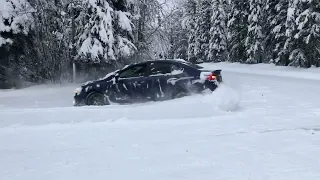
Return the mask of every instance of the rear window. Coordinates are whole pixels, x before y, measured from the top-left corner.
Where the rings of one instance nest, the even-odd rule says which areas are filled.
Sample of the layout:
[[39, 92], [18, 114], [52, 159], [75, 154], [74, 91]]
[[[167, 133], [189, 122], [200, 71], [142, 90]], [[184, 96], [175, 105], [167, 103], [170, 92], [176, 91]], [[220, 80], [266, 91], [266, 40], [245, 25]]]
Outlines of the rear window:
[[191, 67], [198, 69], [202, 69], [204, 68], [200, 66], [192, 63], [190, 62], [186, 62], [188, 61], [182, 63], [185, 64]]

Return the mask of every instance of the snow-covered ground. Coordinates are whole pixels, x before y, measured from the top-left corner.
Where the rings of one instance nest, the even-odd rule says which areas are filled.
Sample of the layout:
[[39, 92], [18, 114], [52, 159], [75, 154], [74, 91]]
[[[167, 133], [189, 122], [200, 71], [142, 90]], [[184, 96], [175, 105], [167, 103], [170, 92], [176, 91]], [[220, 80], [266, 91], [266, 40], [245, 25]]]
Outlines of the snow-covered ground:
[[22, 90], [10, 90], [0, 91], [0, 180], [89, 180], [126, 180], [130, 179], [175, 180], [183, 179], [198, 180], [249, 180], [300, 180], [304, 179], [313, 180], [320, 179], [320, 73], [318, 69], [303, 70], [265, 65], [247, 65], [220, 63], [203, 65], [209, 69], [222, 68], [225, 83], [217, 91], [210, 95], [198, 95], [170, 101], [130, 105], [116, 105], [101, 107], [72, 107], [73, 90], [78, 85], [56, 85], [32, 87]]

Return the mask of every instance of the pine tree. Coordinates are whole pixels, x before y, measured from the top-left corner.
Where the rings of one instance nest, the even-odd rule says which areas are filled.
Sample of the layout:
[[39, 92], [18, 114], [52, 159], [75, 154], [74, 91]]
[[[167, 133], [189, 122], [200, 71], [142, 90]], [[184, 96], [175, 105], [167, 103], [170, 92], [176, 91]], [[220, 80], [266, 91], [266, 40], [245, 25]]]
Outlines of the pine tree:
[[266, 61], [274, 62], [275, 57], [276, 58], [274, 53], [273, 52], [274, 47], [275, 43], [275, 39], [273, 31], [274, 27], [278, 25], [276, 21], [277, 10], [276, 7], [278, 3], [279, 5], [280, 0], [266, 0], [264, 5], [263, 8], [263, 15], [266, 20], [266, 23], [263, 24], [263, 28], [265, 33], [265, 50], [264, 52]]
[[186, 29], [188, 33], [186, 34], [189, 36], [188, 41], [188, 46], [187, 51], [188, 61], [195, 63], [196, 62], [195, 49], [195, 40], [196, 22], [197, 15], [196, 8], [197, 4], [195, 0], [187, 0], [184, 5], [183, 3], [184, 10], [184, 14], [182, 24], [184, 29]]
[[247, 58], [246, 51], [245, 41], [247, 36], [248, 30], [248, 22], [249, 6], [249, 2], [246, 0], [239, 0], [235, 1], [231, 1], [230, 8], [231, 10], [228, 16], [228, 25], [227, 23], [228, 29], [228, 47], [229, 57], [231, 61], [236, 62], [245, 62]]
[[320, 29], [320, 6], [319, 1], [315, 0], [310, 0], [308, 1], [301, 1], [298, 5], [300, 12], [296, 19], [297, 31], [294, 37], [298, 44], [298, 48], [301, 54], [303, 53], [305, 58], [301, 59], [301, 58], [296, 59], [295, 56], [292, 60], [291, 64], [296, 66], [297, 62], [295, 61], [299, 60], [299, 65], [305, 67], [310, 67], [313, 65], [320, 66]]
[[209, 52], [208, 59], [211, 61], [219, 62], [228, 60], [227, 59], [227, 24], [226, 26], [227, 20], [227, 15], [225, 11], [226, 9], [227, 4], [226, 0], [212, 0], [212, 10], [213, 14], [211, 20], [212, 28], [211, 26], [210, 32], [211, 38], [209, 44]]
[[183, 16], [183, 12], [182, 9], [176, 9], [169, 18], [168, 23], [165, 24], [168, 24], [168, 34], [170, 42], [170, 48], [168, 58], [171, 59], [182, 59], [186, 60], [187, 59], [188, 39], [187, 29], [184, 29], [182, 25], [181, 17]]
[[8, 88], [13, 86], [16, 87], [20, 85], [19, 81], [26, 70], [30, 67], [24, 66], [28, 61], [27, 53], [32, 50], [31, 41], [30, 35], [32, 30], [34, 20], [32, 14], [35, 11], [28, 1], [22, 0], [0, 0], [0, 66], [0, 88]]
[[304, 66], [306, 62], [306, 58], [304, 53], [302, 49], [300, 47], [299, 49], [299, 44], [295, 37], [297, 30], [296, 20], [300, 13], [301, 9], [299, 8], [300, 0], [289, 0], [289, 7], [287, 12], [286, 27], [286, 34], [287, 38], [284, 46], [284, 50], [289, 56], [288, 61], [288, 65], [291, 66]]
[[212, 11], [211, 4], [211, 0], [200, 0], [198, 4], [197, 5], [197, 18], [196, 22], [195, 39], [195, 55], [197, 60], [195, 61], [200, 62], [208, 62], [209, 46], [210, 37], [211, 21]]
[[33, 30], [34, 34], [33, 39], [32, 39], [36, 53], [35, 57], [30, 57], [30, 66], [34, 65], [33, 66], [34, 71], [31, 75], [35, 77], [36, 81], [49, 81], [53, 82], [60, 81], [66, 74], [70, 60], [68, 56], [68, 47], [69, 39], [68, 32], [69, 28], [67, 27], [68, 21], [62, 0], [50, 1], [32, 0], [32, 4], [36, 9], [37, 13], [34, 14], [34, 26]]
[[119, 0], [115, 3], [113, 3], [116, 9], [114, 11], [114, 30], [116, 41], [115, 46], [116, 50], [115, 52], [118, 60], [125, 59], [135, 53], [136, 48], [134, 44], [134, 33], [133, 35], [134, 28], [132, 22], [132, 15], [128, 12], [126, 7], [125, 0]]
[[263, 36], [264, 38], [262, 26], [263, 20], [263, 10], [262, 12], [263, 5], [262, 0], [250, 0], [250, 9], [251, 13], [248, 18], [249, 25], [248, 30], [248, 34], [246, 40], [246, 50], [248, 57], [246, 62], [250, 64], [255, 63], [262, 63], [263, 59], [263, 53], [264, 49], [263, 44]]
[[164, 31], [162, 27], [163, 12], [163, 8], [160, 3], [156, 0], [127, 0], [131, 5], [128, 4], [131, 13], [133, 18], [132, 18], [134, 26], [134, 43], [137, 48], [135, 55], [135, 61], [140, 61], [148, 59], [157, 59], [164, 56], [167, 50], [168, 41], [166, 36], [164, 35]]
[[283, 48], [286, 40], [286, 27], [285, 25], [287, 17], [288, 1], [286, 0], [268, 0], [266, 7], [267, 20], [266, 27], [266, 43], [266, 47], [265, 54], [267, 54], [268, 59], [271, 59], [271, 62], [277, 64], [284, 65], [288, 65], [288, 55], [286, 51], [285, 52]]
[[85, 18], [85, 25], [83, 31], [80, 36], [78, 42], [78, 58], [91, 59], [95, 62], [104, 62], [113, 64], [115, 60], [123, 57], [121, 56], [129, 56], [133, 53], [132, 51], [135, 47], [131, 41], [122, 35], [128, 34], [130, 38], [132, 31], [132, 26], [131, 22], [129, 18], [130, 14], [125, 12], [120, 11], [116, 11], [112, 8], [107, 0], [90, 0], [86, 1], [84, 6], [87, 7], [87, 14]]
[[19, 33], [27, 35], [32, 27], [32, 14], [30, 13], [34, 12], [34, 8], [30, 5], [28, 1], [24, 0], [2, 0], [1, 2], [0, 0], [1, 5], [0, 10], [0, 47], [5, 44], [9, 43], [10, 44], [14, 42], [10, 36], [13, 36], [13, 34], [19, 34]]

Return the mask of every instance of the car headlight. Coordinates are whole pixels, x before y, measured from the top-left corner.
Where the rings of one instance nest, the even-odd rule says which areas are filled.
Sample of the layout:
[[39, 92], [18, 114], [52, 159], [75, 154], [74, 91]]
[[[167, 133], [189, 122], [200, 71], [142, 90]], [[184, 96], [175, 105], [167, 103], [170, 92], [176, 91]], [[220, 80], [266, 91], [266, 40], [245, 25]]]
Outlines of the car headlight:
[[82, 89], [80, 86], [78, 89], [77, 87], [74, 91], [75, 94], [78, 95], [81, 93]]

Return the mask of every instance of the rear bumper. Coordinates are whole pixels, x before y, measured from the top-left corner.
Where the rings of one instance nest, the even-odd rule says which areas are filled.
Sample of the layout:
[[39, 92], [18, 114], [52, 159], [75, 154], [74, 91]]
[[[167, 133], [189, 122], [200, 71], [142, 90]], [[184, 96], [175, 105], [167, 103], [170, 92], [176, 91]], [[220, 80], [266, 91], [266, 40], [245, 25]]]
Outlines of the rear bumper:
[[205, 89], [210, 89], [212, 91], [216, 90], [216, 89], [219, 85], [220, 83], [216, 81], [205, 81], [204, 86], [205, 84]]

